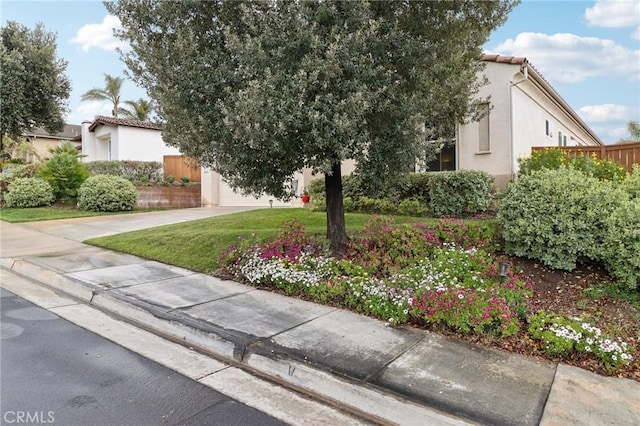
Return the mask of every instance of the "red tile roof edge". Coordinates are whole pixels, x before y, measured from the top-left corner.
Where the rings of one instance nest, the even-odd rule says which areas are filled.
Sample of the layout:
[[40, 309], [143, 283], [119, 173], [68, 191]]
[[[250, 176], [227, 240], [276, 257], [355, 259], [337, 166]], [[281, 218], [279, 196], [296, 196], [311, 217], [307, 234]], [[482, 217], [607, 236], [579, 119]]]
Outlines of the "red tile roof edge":
[[116, 117], [96, 116], [93, 121], [89, 127], [89, 131], [94, 131], [97, 126], [101, 124], [112, 125], [118, 125], [141, 128], [153, 130], [163, 130], [160, 126], [156, 124], [151, 122], [120, 118]]

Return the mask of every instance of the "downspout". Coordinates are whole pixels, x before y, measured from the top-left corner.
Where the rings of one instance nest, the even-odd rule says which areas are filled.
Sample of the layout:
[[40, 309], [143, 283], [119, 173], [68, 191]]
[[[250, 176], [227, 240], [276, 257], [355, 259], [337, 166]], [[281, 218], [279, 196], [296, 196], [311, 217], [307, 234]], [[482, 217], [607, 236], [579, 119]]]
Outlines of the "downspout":
[[514, 146], [513, 111], [513, 90], [516, 86], [525, 81], [528, 80], [528, 67], [526, 62], [522, 65], [520, 70], [524, 77], [524, 78], [516, 83], [511, 82], [510, 86], [509, 95], [509, 122], [510, 144], [510, 173], [514, 181], [516, 177], [514, 169], [515, 158], [513, 158], [514, 150]]

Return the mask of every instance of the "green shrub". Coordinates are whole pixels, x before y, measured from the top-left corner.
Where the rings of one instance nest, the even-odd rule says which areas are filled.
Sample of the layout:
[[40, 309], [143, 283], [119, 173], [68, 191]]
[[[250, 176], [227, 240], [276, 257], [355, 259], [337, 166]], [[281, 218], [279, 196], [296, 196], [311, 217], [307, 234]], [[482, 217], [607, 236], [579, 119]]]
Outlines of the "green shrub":
[[[314, 179], [309, 182], [308, 191], [312, 198], [315, 198], [321, 195], [324, 195], [325, 191], [325, 186], [324, 179], [320, 178], [318, 179]], [[343, 176], [343, 186], [344, 184], [344, 180], [347, 176]]]
[[617, 284], [633, 290], [640, 289], [640, 197], [632, 200], [625, 200], [611, 215], [606, 218], [607, 230], [604, 240], [604, 248], [601, 254], [610, 274], [617, 279]]
[[430, 206], [436, 215], [453, 215], [457, 216], [474, 214], [486, 211], [491, 204], [492, 200], [493, 177], [487, 173], [482, 171], [463, 170], [452, 172], [438, 172], [433, 174], [430, 178], [430, 188], [429, 192]]
[[137, 199], [137, 192], [133, 184], [126, 179], [120, 177], [109, 175], [98, 175], [89, 178], [84, 182], [79, 191], [78, 198], [78, 208], [91, 211], [123, 211], [130, 210], [135, 206]]
[[408, 200], [406, 199], [417, 200], [426, 204], [430, 203], [430, 198], [429, 194], [432, 183], [431, 182], [431, 177], [437, 173], [409, 173], [402, 176], [398, 183], [398, 193], [400, 200]]
[[592, 176], [600, 180], [619, 182], [625, 180], [627, 174], [624, 168], [620, 165], [607, 159], [600, 159], [594, 154], [591, 156], [580, 155], [569, 159], [569, 165], [577, 170], [579, 170], [589, 176]]
[[465, 249], [477, 248], [489, 253], [495, 253], [502, 250], [502, 242], [500, 238], [499, 226], [497, 220], [485, 221], [476, 221], [472, 222], [454, 218], [441, 218], [434, 229], [435, 234], [440, 241], [444, 243], [452, 243]]
[[623, 182], [622, 186], [625, 191], [629, 194], [631, 198], [640, 198], [640, 164], [634, 164], [632, 173], [628, 175], [627, 179]]
[[396, 214], [398, 210], [396, 205], [391, 202], [391, 201], [383, 199], [377, 199], [366, 197], [362, 197], [354, 202], [354, 207], [356, 211], [364, 213], [389, 214]]
[[533, 172], [545, 169], [557, 170], [557, 169], [568, 166], [569, 160], [568, 156], [565, 151], [555, 148], [547, 148], [549, 149], [539, 150], [532, 152], [531, 156], [518, 159], [520, 176], [529, 175]]
[[429, 207], [423, 202], [417, 200], [405, 199], [399, 204], [398, 209], [398, 214], [406, 216], [415, 216], [420, 217], [429, 215], [431, 213]]
[[53, 154], [42, 166], [37, 175], [47, 181], [53, 189], [55, 198], [66, 202], [70, 202], [77, 197], [79, 188], [89, 175], [85, 165], [79, 161], [82, 156], [69, 141], [49, 151]]
[[16, 179], [19, 178], [26, 178], [35, 176], [40, 166], [39, 163], [28, 164], [8, 163], [3, 163], [2, 170], [0, 173], [0, 194], [5, 194], [8, 190], [8, 185]]
[[116, 161], [95, 161], [86, 163], [88, 169], [91, 175], [107, 174], [122, 177], [133, 182], [153, 182], [162, 180], [162, 163], [151, 161]]
[[518, 160], [520, 167], [520, 175], [528, 175], [535, 171], [546, 169], [556, 170], [560, 168], [565, 168], [570, 167], [580, 171], [585, 174], [596, 178], [602, 180], [617, 182], [623, 181], [626, 176], [625, 169], [620, 165], [612, 161], [605, 159], [599, 159], [594, 153], [590, 156], [580, 155], [574, 157], [570, 157], [567, 152], [556, 148], [549, 148], [544, 150], [534, 151], [530, 157], [522, 158]]
[[353, 199], [349, 197], [344, 197], [343, 200], [343, 204], [345, 212], [353, 212], [355, 208], [355, 205]]
[[559, 315], [548, 314], [542, 310], [528, 318], [530, 324], [528, 330], [533, 338], [542, 342], [543, 351], [552, 356], [572, 356], [575, 351], [599, 359], [608, 367], [616, 368], [629, 363], [634, 357], [630, 354], [634, 349], [620, 339], [608, 336], [599, 329], [591, 324], [586, 320], [579, 318], [569, 318]]
[[605, 221], [627, 196], [611, 182], [604, 182], [587, 176], [576, 170], [562, 168], [557, 170], [542, 170], [523, 176], [515, 183], [509, 185], [500, 207], [498, 217], [502, 224], [505, 243], [505, 251], [510, 254], [539, 260], [551, 267], [559, 269], [573, 270], [577, 262], [584, 259], [598, 260], [601, 256], [602, 245], [607, 227]]
[[50, 205], [55, 199], [51, 185], [42, 179], [38, 178], [16, 178], [8, 187], [8, 191], [5, 195], [5, 202], [8, 207], [26, 208]]
[[115, 161], [98, 160], [100, 161], [93, 161], [85, 163], [86, 166], [91, 176], [100, 175], [107, 175], [122, 176], [122, 172], [121, 161], [113, 160]]

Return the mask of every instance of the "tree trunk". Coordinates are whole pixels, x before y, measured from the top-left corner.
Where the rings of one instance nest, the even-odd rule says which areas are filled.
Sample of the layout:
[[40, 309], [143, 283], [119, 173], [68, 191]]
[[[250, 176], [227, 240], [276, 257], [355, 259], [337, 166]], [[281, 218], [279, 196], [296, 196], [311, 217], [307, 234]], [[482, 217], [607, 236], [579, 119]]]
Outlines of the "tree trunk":
[[339, 161], [333, 164], [331, 175], [325, 173], [325, 181], [327, 224], [327, 238], [330, 242], [330, 248], [332, 253], [335, 257], [340, 258], [344, 254], [346, 243], [348, 239], [346, 229], [342, 191], [342, 184], [341, 165]]

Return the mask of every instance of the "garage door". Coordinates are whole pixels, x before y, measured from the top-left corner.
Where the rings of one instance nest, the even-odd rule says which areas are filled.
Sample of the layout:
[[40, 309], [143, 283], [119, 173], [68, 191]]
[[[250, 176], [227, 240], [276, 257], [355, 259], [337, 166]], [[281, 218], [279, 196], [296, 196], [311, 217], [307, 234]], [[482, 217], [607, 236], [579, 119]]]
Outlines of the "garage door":
[[243, 196], [242, 194], [234, 192], [227, 183], [220, 179], [219, 196], [219, 206], [237, 206], [266, 207], [266, 208], [270, 207], [269, 199], [273, 199], [273, 204], [274, 207], [291, 206], [291, 204], [276, 200], [273, 197], [265, 196], [258, 198]]

